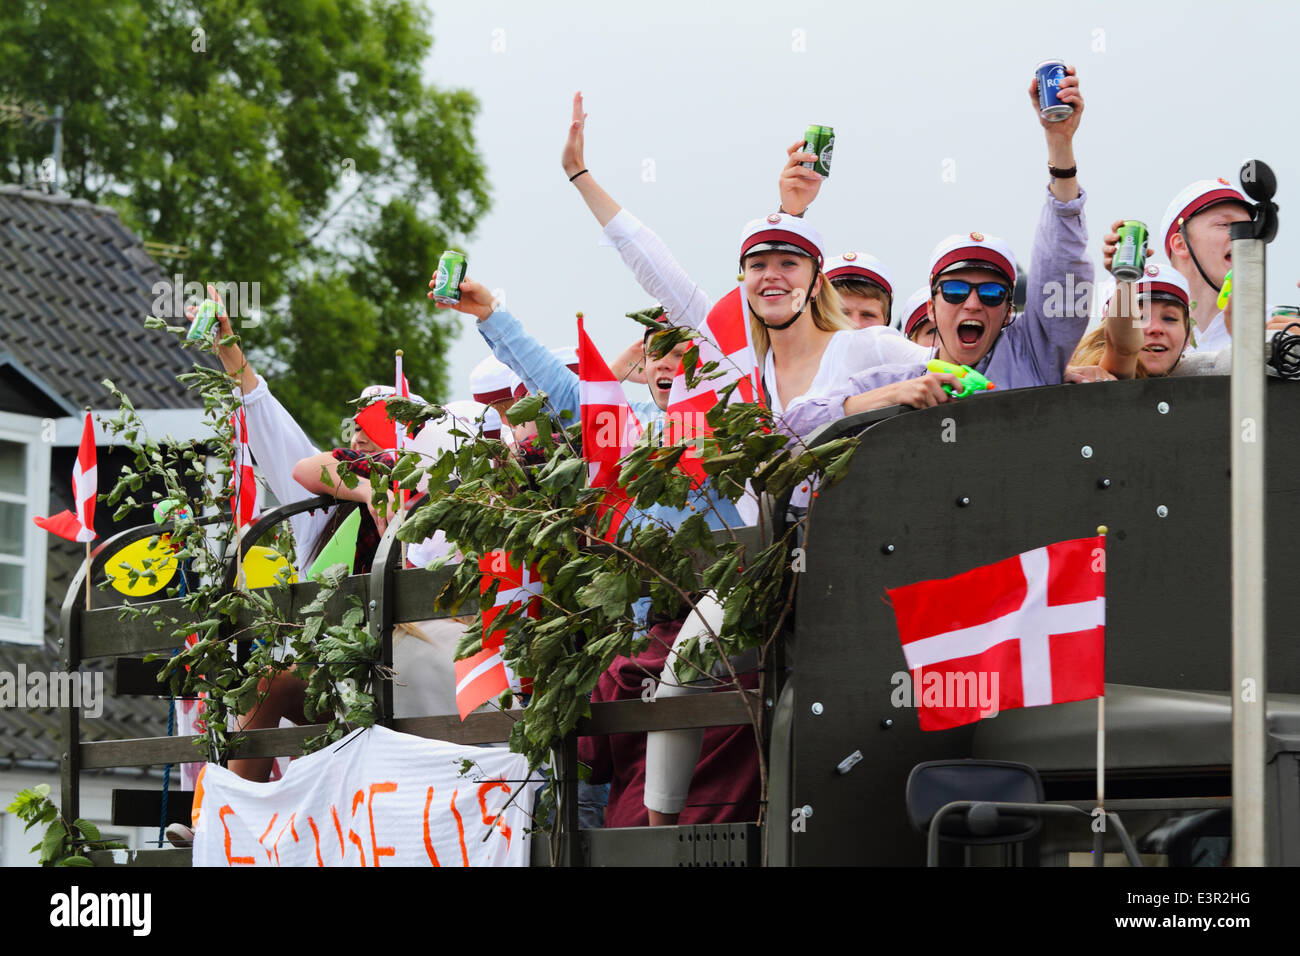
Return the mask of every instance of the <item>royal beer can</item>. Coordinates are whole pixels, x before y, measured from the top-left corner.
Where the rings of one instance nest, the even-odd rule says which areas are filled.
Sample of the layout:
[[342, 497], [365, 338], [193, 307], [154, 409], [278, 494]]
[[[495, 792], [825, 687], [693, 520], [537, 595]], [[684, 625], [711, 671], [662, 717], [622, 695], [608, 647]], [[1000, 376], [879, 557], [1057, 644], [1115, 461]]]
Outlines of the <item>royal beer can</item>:
[[829, 176], [832, 159], [835, 135], [832, 127], [816, 125], [809, 125], [805, 135], [805, 151], [816, 153], [818, 157], [816, 162], [802, 162], [803, 167], [813, 169], [824, 177]]
[[207, 299], [202, 302], [198, 309], [186, 335], [187, 340], [211, 342], [214, 330], [217, 326], [220, 313], [218, 303], [211, 299]]
[[1073, 113], [1073, 107], [1067, 103], [1062, 103], [1058, 97], [1061, 84], [1067, 75], [1064, 62], [1058, 58], [1042, 61], [1036, 68], [1037, 86], [1040, 116], [1050, 122], [1062, 122]]
[[455, 304], [460, 302], [459, 284], [465, 279], [467, 262], [465, 255], [454, 250], [447, 250], [441, 255], [438, 265], [433, 292], [435, 301], [442, 304]]
[[1118, 231], [1119, 240], [1110, 271], [1119, 280], [1132, 282], [1137, 280], [1143, 275], [1148, 245], [1148, 231], [1146, 225], [1139, 221], [1129, 220], [1124, 222]]

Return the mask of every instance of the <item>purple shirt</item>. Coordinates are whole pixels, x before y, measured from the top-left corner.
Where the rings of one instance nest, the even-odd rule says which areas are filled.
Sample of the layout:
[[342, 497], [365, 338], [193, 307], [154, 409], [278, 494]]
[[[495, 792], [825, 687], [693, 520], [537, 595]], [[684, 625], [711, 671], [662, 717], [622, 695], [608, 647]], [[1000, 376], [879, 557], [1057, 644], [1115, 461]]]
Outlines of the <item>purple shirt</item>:
[[[975, 368], [1001, 390], [1062, 384], [1065, 368], [1087, 326], [1095, 269], [1086, 253], [1087, 231], [1083, 208], [1087, 194], [1081, 189], [1078, 198], [1065, 203], [1058, 200], [1049, 191], [1036, 228], [1027, 283], [1028, 294], [1025, 311], [1000, 333], [989, 352]], [[925, 363], [877, 366], [854, 373], [846, 384], [823, 396], [804, 398], [799, 406], [786, 413], [786, 425], [799, 434], [807, 435], [813, 428], [844, 416], [843, 401], [852, 396], [927, 373]]]

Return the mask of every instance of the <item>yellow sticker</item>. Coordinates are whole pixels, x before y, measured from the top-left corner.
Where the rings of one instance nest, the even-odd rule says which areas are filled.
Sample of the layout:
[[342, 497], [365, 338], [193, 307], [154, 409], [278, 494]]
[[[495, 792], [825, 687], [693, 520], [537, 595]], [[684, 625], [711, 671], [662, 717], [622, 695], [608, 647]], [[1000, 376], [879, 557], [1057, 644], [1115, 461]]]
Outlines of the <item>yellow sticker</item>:
[[[141, 597], [156, 593], [168, 585], [176, 574], [177, 566], [169, 535], [163, 533], [151, 547], [149, 538], [141, 539], [126, 546], [105, 562], [105, 571], [115, 589], [128, 596]], [[131, 576], [132, 570], [138, 574], [133, 583]]]

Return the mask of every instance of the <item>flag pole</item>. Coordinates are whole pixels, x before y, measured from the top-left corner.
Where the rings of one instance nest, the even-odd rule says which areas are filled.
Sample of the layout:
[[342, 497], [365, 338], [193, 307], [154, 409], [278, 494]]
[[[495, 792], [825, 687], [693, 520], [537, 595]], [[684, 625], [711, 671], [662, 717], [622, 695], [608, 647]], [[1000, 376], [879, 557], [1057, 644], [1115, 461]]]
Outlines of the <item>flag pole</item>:
[[[88, 539], [85, 543], [84, 565], [85, 587], [85, 610], [90, 612], [91, 606], [91, 544]], [[85, 410], [88, 420], [92, 411], [91, 406], [86, 406]], [[79, 508], [79, 503], [74, 500], [74, 508]], [[91, 428], [93, 429], [93, 419]]]
[[[403, 360], [404, 352], [401, 348], [395, 351], [395, 391], [401, 398], [403, 374]], [[399, 531], [404, 519], [405, 510], [402, 492], [400, 488], [394, 488], [394, 518], [398, 526]], [[394, 424], [398, 456], [405, 448], [405, 425], [399, 422]], [[401, 569], [405, 569], [407, 564], [407, 542], [401, 541]]]
[[[1103, 681], [1103, 693], [1097, 697], [1097, 739], [1096, 774], [1097, 812], [1094, 818], [1104, 821], [1105, 765], [1105, 723], [1104, 712], [1105, 694]], [[1104, 866], [1104, 849], [1105, 825], [1103, 821], [1099, 826], [1094, 824], [1094, 866]], [[1097, 534], [1104, 539], [1108, 528], [1103, 525], [1097, 528]]]

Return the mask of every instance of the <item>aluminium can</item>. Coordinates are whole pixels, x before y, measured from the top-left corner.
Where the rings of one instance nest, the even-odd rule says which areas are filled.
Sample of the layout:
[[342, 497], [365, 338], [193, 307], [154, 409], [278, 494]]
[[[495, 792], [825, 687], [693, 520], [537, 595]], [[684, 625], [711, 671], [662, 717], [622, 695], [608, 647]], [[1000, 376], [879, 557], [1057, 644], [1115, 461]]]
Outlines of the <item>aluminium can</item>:
[[1050, 122], [1061, 122], [1068, 118], [1074, 111], [1072, 106], [1059, 100], [1060, 85], [1067, 75], [1064, 61], [1059, 59], [1051, 59], [1041, 62], [1036, 68], [1037, 85], [1040, 117]]
[[214, 331], [218, 324], [219, 314], [218, 304], [213, 299], [207, 299], [202, 302], [198, 309], [186, 335], [187, 341], [201, 341], [210, 342], [213, 337]]
[[828, 126], [810, 125], [805, 134], [805, 150], [817, 154], [818, 158], [815, 162], [805, 162], [801, 165], [807, 168], [813, 169], [824, 177], [829, 176], [833, 155], [835, 136], [833, 128]]
[[466, 276], [467, 259], [464, 254], [454, 250], [447, 250], [441, 255], [438, 265], [433, 293], [436, 302], [444, 304], [455, 304], [460, 302], [460, 293], [459, 286]]
[[1126, 220], [1118, 230], [1119, 240], [1110, 271], [1117, 279], [1130, 282], [1138, 280], [1144, 273], [1149, 234], [1146, 225], [1140, 221]]

